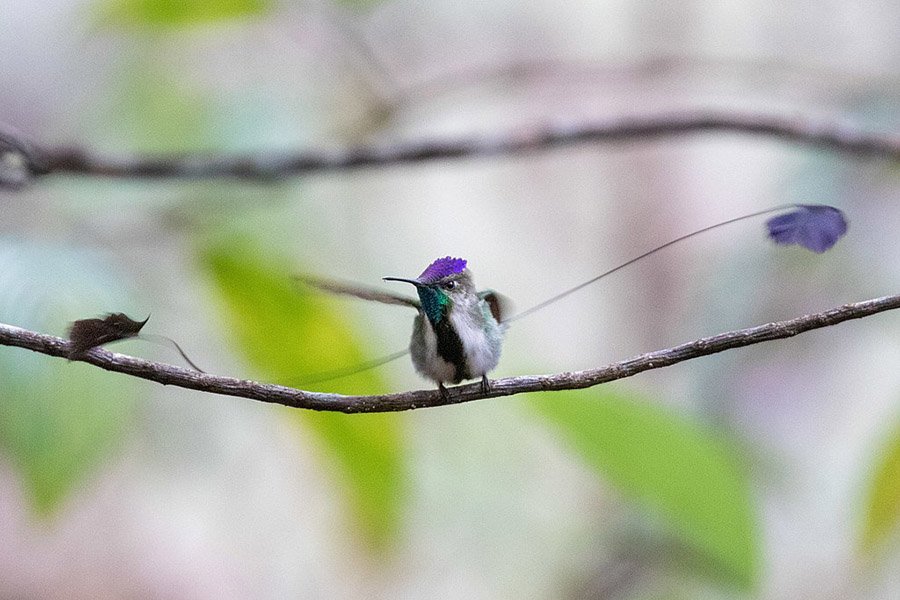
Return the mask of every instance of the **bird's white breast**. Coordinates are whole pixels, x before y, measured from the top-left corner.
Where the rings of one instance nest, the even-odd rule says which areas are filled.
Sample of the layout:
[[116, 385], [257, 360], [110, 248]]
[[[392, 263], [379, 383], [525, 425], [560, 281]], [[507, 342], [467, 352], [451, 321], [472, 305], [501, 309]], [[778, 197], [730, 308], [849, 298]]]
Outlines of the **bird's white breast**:
[[495, 368], [499, 362], [501, 346], [501, 333], [498, 326], [492, 317], [476, 320], [470, 311], [453, 310], [450, 314], [450, 320], [453, 327], [459, 336], [463, 347], [470, 378], [480, 377]]

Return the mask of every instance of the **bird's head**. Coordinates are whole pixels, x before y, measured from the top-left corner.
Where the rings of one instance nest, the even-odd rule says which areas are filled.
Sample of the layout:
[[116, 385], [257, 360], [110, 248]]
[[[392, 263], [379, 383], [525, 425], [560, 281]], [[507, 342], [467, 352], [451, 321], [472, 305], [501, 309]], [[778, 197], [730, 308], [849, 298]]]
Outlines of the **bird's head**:
[[436, 324], [442, 320], [459, 300], [469, 295], [475, 295], [475, 290], [470, 273], [466, 267], [468, 261], [464, 259], [447, 256], [434, 261], [415, 279], [395, 277], [383, 277], [387, 281], [399, 281], [409, 283], [416, 287], [425, 314], [432, 324]]

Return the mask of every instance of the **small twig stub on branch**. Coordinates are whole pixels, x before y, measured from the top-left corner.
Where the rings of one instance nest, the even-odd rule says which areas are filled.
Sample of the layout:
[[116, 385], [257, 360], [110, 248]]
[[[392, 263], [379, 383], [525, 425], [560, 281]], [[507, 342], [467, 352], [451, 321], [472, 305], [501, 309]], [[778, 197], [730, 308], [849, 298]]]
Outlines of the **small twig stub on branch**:
[[109, 313], [103, 318], [93, 318], [77, 320], [73, 322], [69, 329], [70, 349], [68, 359], [73, 360], [81, 358], [87, 350], [113, 342], [130, 338], [137, 336], [150, 317], [142, 321], [135, 321], [123, 313]]

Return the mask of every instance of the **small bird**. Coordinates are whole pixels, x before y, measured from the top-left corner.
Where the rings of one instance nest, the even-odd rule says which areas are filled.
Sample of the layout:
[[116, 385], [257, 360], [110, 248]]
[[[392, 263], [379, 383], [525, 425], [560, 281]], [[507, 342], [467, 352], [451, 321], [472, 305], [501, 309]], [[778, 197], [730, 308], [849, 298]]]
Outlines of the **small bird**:
[[[769, 237], [778, 245], [797, 244], [819, 254], [829, 249], [847, 232], [847, 220], [839, 209], [827, 205], [791, 204], [763, 210], [724, 221], [676, 238], [560, 293], [514, 316], [508, 316], [509, 304], [506, 298], [492, 290], [476, 291], [466, 260], [449, 256], [434, 260], [417, 278], [383, 277], [387, 281], [398, 281], [415, 285], [418, 299], [346, 282], [303, 276], [297, 278], [320, 290], [388, 304], [409, 306], [417, 310], [409, 349], [415, 369], [423, 376], [435, 382], [444, 398], [449, 399], [449, 393], [444, 384], [480, 378], [483, 393], [488, 393], [492, 387], [486, 375], [498, 365], [504, 333], [511, 322], [533, 313], [605, 277], [672, 245], [713, 229], [739, 221], [778, 211], [785, 213], [769, 219], [766, 223]], [[372, 363], [362, 369], [378, 365], [404, 354], [403, 352]]]
[[443, 396], [449, 396], [443, 382], [455, 383], [480, 377], [483, 392], [491, 391], [487, 374], [499, 364], [503, 337], [506, 327], [503, 321], [501, 297], [491, 290], [476, 291], [466, 260], [448, 256], [435, 260], [415, 279], [385, 276], [384, 280], [405, 282], [415, 286], [419, 297], [419, 313], [415, 319], [410, 348], [413, 364], [417, 372], [437, 383]]
[[504, 334], [507, 327], [503, 317], [509, 306], [506, 298], [492, 290], [476, 291], [466, 260], [447, 256], [433, 261], [416, 279], [384, 276], [383, 280], [405, 282], [416, 286], [418, 299], [412, 298], [351, 283], [305, 276], [300, 278], [306, 283], [324, 291], [387, 304], [408, 306], [417, 309], [409, 350], [416, 371], [437, 384], [444, 398], [450, 397], [444, 383], [457, 384], [464, 380], [481, 378], [482, 392], [491, 391], [487, 375], [499, 362]]

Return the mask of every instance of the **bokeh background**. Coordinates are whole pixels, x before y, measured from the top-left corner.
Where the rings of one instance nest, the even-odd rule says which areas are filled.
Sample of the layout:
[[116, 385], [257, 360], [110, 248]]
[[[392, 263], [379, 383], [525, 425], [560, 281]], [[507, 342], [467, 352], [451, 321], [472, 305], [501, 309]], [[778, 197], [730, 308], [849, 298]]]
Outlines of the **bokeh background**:
[[[896, 524], [900, 515], [900, 317], [889, 314], [706, 358], [588, 391], [502, 399], [394, 415], [319, 415], [151, 384], [11, 348], [0, 348], [0, 598], [897, 598], [900, 586]], [[707, 335], [897, 292], [898, 164], [759, 137], [707, 132], [675, 138], [577, 146], [513, 157], [486, 157], [312, 175], [273, 183], [109, 180], [56, 176], [0, 195], [0, 321], [63, 336], [70, 321], [116, 310], [150, 320], [144, 331], [174, 337], [206, 371], [298, 385], [311, 373], [350, 366], [406, 346], [413, 316], [402, 309], [320, 296], [298, 288], [290, 275], [308, 272], [378, 285], [384, 275], [415, 276], [436, 256], [467, 257], [479, 285], [500, 290], [521, 310], [673, 237], [719, 221], [787, 202], [825, 202], [844, 209], [852, 222], [849, 236], [824, 256], [768, 244], [760, 220], [718, 230], [641, 263], [512, 326], [496, 376], [584, 369]], [[896, 132], [900, 125], [900, 4], [887, 0], [832, 2], [477, 2], [210, 0], [1, 0], [0, 10], [0, 123], [41, 145], [83, 147], [111, 157], [164, 153], [273, 153], [468, 135], [501, 136], [540, 127], [675, 110], [714, 109], [821, 118], [871, 131]], [[406, 390], [425, 386], [404, 358], [375, 371], [313, 387], [346, 393]], [[172, 349], [130, 340], [113, 349], [179, 364]]]

